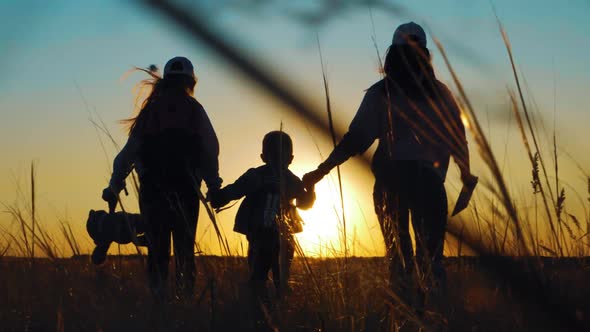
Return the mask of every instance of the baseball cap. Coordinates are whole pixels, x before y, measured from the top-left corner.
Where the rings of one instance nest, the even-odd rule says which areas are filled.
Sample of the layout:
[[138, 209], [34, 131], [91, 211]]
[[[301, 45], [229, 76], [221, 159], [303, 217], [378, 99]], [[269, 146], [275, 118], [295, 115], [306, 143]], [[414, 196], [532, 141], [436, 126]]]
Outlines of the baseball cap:
[[184, 57], [179, 56], [171, 59], [167, 62], [164, 68], [164, 77], [171, 75], [178, 75], [176, 74], [191, 76], [189, 77], [195, 78], [194, 69], [193, 65], [188, 59]]
[[392, 41], [392, 45], [407, 45], [409, 40], [413, 40], [415, 42], [421, 47], [426, 48], [427, 41], [425, 32], [422, 27], [414, 22], [410, 22], [408, 23], [402, 24], [395, 30]]

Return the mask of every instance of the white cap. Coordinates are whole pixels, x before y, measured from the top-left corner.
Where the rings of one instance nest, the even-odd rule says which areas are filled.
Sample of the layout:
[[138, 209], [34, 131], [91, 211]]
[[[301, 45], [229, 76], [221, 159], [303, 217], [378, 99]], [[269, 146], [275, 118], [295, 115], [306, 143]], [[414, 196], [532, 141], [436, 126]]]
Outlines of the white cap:
[[175, 74], [186, 75], [195, 78], [194, 68], [191, 62], [187, 58], [178, 56], [171, 59], [167, 62], [164, 68], [164, 77], [171, 75], [177, 75]]
[[425, 32], [421, 26], [413, 22], [409, 22], [401, 25], [395, 30], [392, 41], [392, 45], [405, 45], [409, 44], [410, 39], [411, 40], [417, 43], [421, 47], [426, 48], [427, 41]]

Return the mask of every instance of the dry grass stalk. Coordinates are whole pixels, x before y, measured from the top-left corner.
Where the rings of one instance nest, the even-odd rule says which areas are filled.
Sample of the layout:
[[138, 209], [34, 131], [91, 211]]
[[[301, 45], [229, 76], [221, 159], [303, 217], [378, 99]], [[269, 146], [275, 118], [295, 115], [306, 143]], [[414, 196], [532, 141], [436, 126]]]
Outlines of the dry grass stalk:
[[553, 235], [554, 246], [559, 246], [559, 239], [556, 228], [554, 224], [549, 205], [545, 192], [540, 180], [539, 173], [539, 169], [540, 153], [537, 151], [533, 154], [527, 137], [525, 131], [521, 116], [520, 115], [514, 94], [509, 91], [510, 98], [513, 112], [517, 121], [518, 127], [520, 131], [522, 140], [524, 144], [528, 156], [532, 166], [532, 170], [533, 178], [532, 183], [534, 192], [540, 193], [544, 205], [545, 211], [551, 231], [552, 237]]
[[[474, 114], [472, 105], [464, 90], [460, 81], [452, 67], [449, 61], [443, 46], [437, 39], [434, 39], [436, 45], [439, 50], [461, 96], [466, 105], [465, 114], [470, 125], [468, 126], [472, 132], [480, 150], [480, 154], [486, 163], [492, 173], [494, 179], [497, 183], [499, 191], [498, 196], [509, 215], [515, 227], [516, 238], [519, 239], [518, 245], [520, 250], [526, 255], [530, 253], [526, 243], [523, 237], [523, 233], [517, 211], [509, 194], [508, 189], [505, 183], [504, 178], [493, 153]], [[491, 187], [492, 192], [496, 192], [495, 188]]]
[[[321, 67], [322, 71], [323, 85], [325, 94], [326, 102], [326, 110], [328, 118], [329, 129], [334, 149], [337, 145], [337, 136], [335, 131], [333, 122], [332, 109], [330, 97], [329, 86], [326, 72], [322, 55], [320, 42], [318, 36], [317, 41]], [[343, 192], [342, 179], [340, 166], [336, 166], [337, 174], [337, 179], [338, 183], [341, 206], [341, 210], [342, 232], [344, 251], [345, 263], [348, 256], [348, 251], [347, 230], [346, 221], [345, 206]]]
[[79, 256], [83, 253], [78, 242], [72, 230], [71, 225], [69, 222], [62, 222], [64, 221], [60, 222], [60, 228], [61, 232], [74, 256]]
[[35, 207], [36, 203], [35, 178], [35, 166], [33, 161], [31, 164], [30, 172], [31, 190], [31, 215], [32, 231], [31, 229], [32, 234], [31, 241], [32, 241], [31, 248], [31, 259], [34, 260], [35, 252], [34, 253], [35, 247], [35, 230], [36, 220]]

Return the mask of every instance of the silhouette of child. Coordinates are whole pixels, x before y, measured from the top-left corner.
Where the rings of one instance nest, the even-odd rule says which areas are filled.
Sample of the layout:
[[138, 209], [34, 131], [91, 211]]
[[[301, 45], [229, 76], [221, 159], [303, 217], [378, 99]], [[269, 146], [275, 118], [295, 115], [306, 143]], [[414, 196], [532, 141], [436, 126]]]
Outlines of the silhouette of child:
[[210, 200], [213, 207], [217, 209], [227, 204], [231, 201], [246, 196], [240, 206], [235, 219], [234, 231], [246, 235], [249, 243], [248, 254], [248, 262], [250, 270], [250, 280], [256, 293], [264, 292], [269, 270], [272, 270], [273, 282], [279, 295], [286, 290], [290, 267], [294, 254], [294, 240], [292, 234], [302, 232], [302, 220], [295, 208], [310, 209], [316, 199], [313, 187], [305, 188], [302, 181], [288, 169], [293, 159], [293, 144], [289, 135], [281, 131], [272, 131], [264, 136], [261, 158], [265, 164], [259, 167], [249, 169], [233, 183], [212, 194]]
[[86, 225], [87, 231], [90, 236], [94, 241], [96, 246], [92, 253], [91, 258], [93, 263], [99, 265], [105, 261], [107, 252], [112, 242], [120, 244], [128, 244], [134, 241], [137, 246], [147, 246], [144, 234], [146, 225], [139, 214], [127, 213], [123, 212], [109, 213], [103, 210], [90, 210]]

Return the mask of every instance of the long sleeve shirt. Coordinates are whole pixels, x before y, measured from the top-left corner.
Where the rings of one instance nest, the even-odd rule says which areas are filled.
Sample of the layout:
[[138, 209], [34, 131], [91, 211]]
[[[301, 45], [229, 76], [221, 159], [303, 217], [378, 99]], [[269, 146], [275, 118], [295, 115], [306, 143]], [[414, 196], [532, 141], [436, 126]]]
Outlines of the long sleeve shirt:
[[236, 216], [234, 231], [247, 235], [250, 235], [262, 227], [275, 227], [278, 216], [282, 214], [288, 227], [290, 233], [296, 233], [301, 231], [301, 219], [295, 208], [307, 209], [311, 208], [315, 200], [315, 192], [306, 190], [301, 180], [288, 169], [279, 172], [267, 164], [259, 167], [249, 169], [233, 183], [221, 189], [218, 194], [222, 205], [245, 196]]
[[132, 131], [125, 145], [113, 161], [113, 171], [110, 181], [110, 187], [116, 192], [120, 192], [125, 185], [125, 179], [134, 167], [141, 181], [146, 172], [146, 167], [140, 157], [140, 151], [145, 137], [151, 135], [168, 130], [185, 132], [194, 140], [193, 144], [200, 155], [197, 157], [200, 161], [199, 167], [192, 170], [194, 177], [199, 180], [204, 179], [209, 189], [216, 189], [220, 187], [222, 181], [218, 173], [218, 165], [219, 145], [217, 137], [212, 125], [202, 105], [193, 98], [187, 95], [163, 97], [149, 105], [142, 111], [147, 113], [140, 126], [136, 126]]
[[435, 97], [415, 101], [390, 87], [388, 94], [385, 80], [381, 80], [368, 89], [355, 116], [343, 138], [320, 168], [327, 170], [341, 164], [351, 157], [367, 150], [375, 140], [379, 138], [379, 145], [373, 158], [372, 169], [376, 175], [385, 168], [389, 161], [402, 160], [420, 161], [427, 167], [432, 168], [444, 182], [451, 154], [461, 167], [468, 167], [468, 152], [464, 126], [460, 117], [460, 110], [448, 88], [443, 83], [436, 81]]

